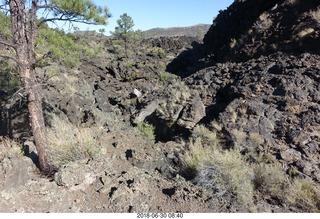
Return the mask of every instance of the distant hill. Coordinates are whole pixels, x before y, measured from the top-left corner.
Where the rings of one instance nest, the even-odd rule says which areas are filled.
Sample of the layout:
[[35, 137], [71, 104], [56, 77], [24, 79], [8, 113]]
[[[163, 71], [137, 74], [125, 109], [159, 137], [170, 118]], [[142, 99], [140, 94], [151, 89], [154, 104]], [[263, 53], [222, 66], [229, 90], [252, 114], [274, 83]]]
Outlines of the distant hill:
[[207, 24], [197, 24], [199, 25], [195, 25], [186, 27], [179, 27], [159, 28], [155, 28], [145, 31], [147, 37], [159, 37], [178, 36], [198, 37], [202, 39], [209, 29], [211, 25]]

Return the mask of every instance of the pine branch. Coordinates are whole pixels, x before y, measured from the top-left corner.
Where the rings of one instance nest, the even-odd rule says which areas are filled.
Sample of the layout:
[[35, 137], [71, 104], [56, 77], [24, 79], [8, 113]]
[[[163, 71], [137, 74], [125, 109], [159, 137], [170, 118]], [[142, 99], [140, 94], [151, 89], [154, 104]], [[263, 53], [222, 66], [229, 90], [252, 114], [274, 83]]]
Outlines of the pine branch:
[[1, 54], [0, 53], [0, 57], [10, 59], [14, 61], [18, 64], [19, 64], [18, 60], [13, 56]]
[[4, 45], [5, 46], [10, 47], [14, 49], [15, 49], [15, 46], [12, 44], [6, 41], [0, 40], [0, 44]]
[[83, 18], [84, 19], [79, 18], [76, 16], [72, 16], [68, 17], [68, 16], [63, 15], [59, 17], [49, 18], [41, 20], [38, 26], [39, 26], [44, 23], [49, 22], [61, 21], [70, 22], [81, 23], [83, 24], [94, 25], [97, 23], [92, 21], [91, 22]]

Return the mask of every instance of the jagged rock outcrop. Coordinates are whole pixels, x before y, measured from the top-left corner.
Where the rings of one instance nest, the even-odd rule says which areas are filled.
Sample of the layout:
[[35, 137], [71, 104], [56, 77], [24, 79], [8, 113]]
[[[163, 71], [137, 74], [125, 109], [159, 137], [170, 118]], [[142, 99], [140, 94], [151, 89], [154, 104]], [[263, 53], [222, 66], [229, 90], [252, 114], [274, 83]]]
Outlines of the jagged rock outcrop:
[[[252, 59], [241, 63], [227, 62], [204, 69], [185, 79], [186, 83], [193, 89], [200, 91], [202, 100], [207, 106], [207, 120], [214, 120], [221, 125], [231, 147], [238, 147], [247, 152], [260, 150], [267, 151], [284, 164], [286, 169], [290, 167], [297, 167], [302, 174], [315, 180], [320, 181], [319, 175], [320, 171], [318, 164], [320, 159], [319, 136], [320, 122], [317, 115], [320, 115], [319, 94], [319, 55], [304, 53], [298, 56], [294, 56], [279, 52], [268, 56], [262, 56], [258, 59]], [[256, 133], [261, 142], [254, 142], [250, 137], [251, 133]], [[244, 136], [244, 140], [240, 141], [235, 135], [235, 131]]]
[[[283, 163], [283, 169], [297, 168], [302, 176], [319, 182], [320, 170], [318, 164], [320, 159], [319, 152], [319, 133], [320, 125], [316, 115], [320, 115], [319, 92], [320, 24], [319, 16], [320, 10], [320, 2], [311, 0], [307, 1], [287, 0], [262, 1], [248, 0], [246, 1], [236, 1], [226, 10], [220, 13], [204, 38], [204, 43], [187, 54], [199, 57], [194, 63], [190, 58], [188, 63], [197, 68], [179, 69], [174, 69], [183, 77], [193, 74], [183, 79], [189, 87], [198, 91], [206, 108], [206, 115], [207, 121], [214, 121], [221, 125], [223, 134], [229, 147], [238, 147], [245, 153], [259, 153], [263, 150], [268, 152]], [[184, 53], [175, 62], [185, 63]], [[253, 132], [256, 137], [250, 136]]]
[[168, 65], [167, 70], [182, 77], [186, 77], [203, 68], [214, 65], [216, 63], [227, 61], [234, 61], [236, 62], [245, 61], [252, 58], [258, 58], [262, 55], [268, 55], [279, 51], [298, 55], [304, 52], [319, 54], [320, 47], [319, 46], [320, 23], [319, 14], [319, 2], [315, 0], [299, 1], [301, 0], [247, 0], [245, 1], [236, 1], [218, 15], [213, 24], [203, 39], [203, 44], [195, 46], [193, 50], [182, 53], [178, 58]]
[[300, 54], [301, 52], [318, 53], [320, 48], [319, 41], [319, 19], [317, 14], [319, 13], [319, 2], [314, 0], [301, 1], [299, 0], [248, 0], [246, 1], [236, 1], [218, 16], [208, 32], [204, 38], [204, 42], [206, 54], [210, 56], [209, 60], [220, 61], [226, 60], [235, 61], [243, 61], [252, 58], [257, 58], [261, 55], [265, 55], [272, 54], [279, 51], [289, 53]]

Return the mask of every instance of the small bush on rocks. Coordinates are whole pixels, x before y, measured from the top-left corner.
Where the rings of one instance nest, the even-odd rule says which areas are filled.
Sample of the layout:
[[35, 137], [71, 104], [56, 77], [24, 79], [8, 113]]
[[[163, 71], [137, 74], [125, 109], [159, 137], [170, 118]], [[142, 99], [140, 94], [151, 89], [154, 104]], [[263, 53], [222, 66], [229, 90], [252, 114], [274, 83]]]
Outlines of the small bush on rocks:
[[137, 124], [137, 128], [143, 136], [149, 139], [154, 142], [155, 140], [155, 127], [152, 125], [146, 122], [141, 122]]

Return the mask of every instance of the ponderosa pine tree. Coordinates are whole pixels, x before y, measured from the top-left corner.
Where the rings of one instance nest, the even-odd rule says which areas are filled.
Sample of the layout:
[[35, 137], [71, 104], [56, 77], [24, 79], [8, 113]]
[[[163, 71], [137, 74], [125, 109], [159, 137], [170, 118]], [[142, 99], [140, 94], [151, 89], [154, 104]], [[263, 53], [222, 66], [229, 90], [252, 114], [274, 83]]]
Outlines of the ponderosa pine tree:
[[114, 32], [110, 32], [112, 35], [124, 41], [125, 51], [126, 57], [128, 57], [127, 50], [127, 45], [130, 38], [133, 37], [133, 33], [134, 33], [133, 29], [132, 29], [135, 24], [134, 23], [132, 18], [126, 13], [123, 13], [117, 21], [118, 26], [116, 27]]
[[35, 71], [35, 67], [38, 61], [35, 57], [36, 39], [39, 27], [44, 23], [60, 21], [71, 22], [76, 22], [96, 25], [98, 24], [105, 25], [110, 15], [106, 7], [100, 7], [96, 5], [90, 0], [3, 0], [0, 4], [0, 11], [6, 14], [10, 17], [11, 25], [11, 39], [0, 39], [0, 44], [5, 47], [13, 49], [13, 55], [0, 55], [0, 56], [14, 60], [17, 64], [19, 69], [20, 78], [25, 90], [32, 131], [39, 159], [39, 163], [40, 169], [43, 174], [49, 175], [53, 173], [53, 167], [49, 159], [47, 149], [47, 139], [42, 106], [42, 99], [40, 90], [40, 86], [37, 81]]

